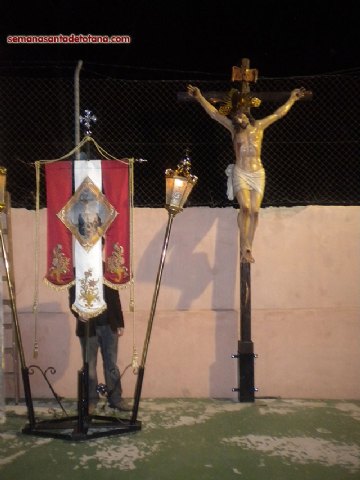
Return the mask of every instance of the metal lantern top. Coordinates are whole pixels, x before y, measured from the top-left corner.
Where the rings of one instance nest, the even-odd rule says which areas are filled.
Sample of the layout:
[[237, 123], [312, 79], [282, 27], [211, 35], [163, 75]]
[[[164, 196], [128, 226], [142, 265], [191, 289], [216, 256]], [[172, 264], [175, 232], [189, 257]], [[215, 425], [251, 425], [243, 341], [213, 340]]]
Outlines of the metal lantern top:
[[175, 215], [183, 210], [183, 207], [187, 200], [194, 186], [197, 182], [198, 178], [190, 173], [191, 167], [191, 162], [187, 154], [178, 164], [176, 170], [168, 169], [165, 171], [166, 185], [166, 203], [165, 208], [171, 213]]

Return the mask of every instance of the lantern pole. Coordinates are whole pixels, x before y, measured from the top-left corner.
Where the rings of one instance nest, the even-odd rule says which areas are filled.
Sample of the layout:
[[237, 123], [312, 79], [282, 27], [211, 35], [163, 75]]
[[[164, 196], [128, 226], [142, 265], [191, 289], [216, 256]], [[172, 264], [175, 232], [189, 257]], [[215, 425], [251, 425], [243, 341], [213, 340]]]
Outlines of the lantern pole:
[[[2, 229], [1, 220], [0, 222], [0, 240], [4, 263], [9, 294], [10, 299], [10, 303], [15, 330], [15, 336], [19, 354], [20, 360], [24, 392], [25, 399], [28, 411], [29, 425], [34, 426], [35, 424], [35, 419], [32, 399], [29, 378], [29, 371], [26, 365], [24, 352], [21, 335], [15, 299], [14, 290], [10, 274], [10, 267], [6, 248]], [[5, 199], [6, 195], [6, 179], [7, 169], [3, 167], [0, 167], [0, 214], [6, 209], [6, 203]]]
[[190, 174], [191, 163], [187, 153], [184, 159], [178, 165], [175, 171], [169, 169], [165, 171], [166, 181], [166, 203], [165, 207], [168, 212], [168, 219], [158, 271], [156, 279], [149, 319], [143, 349], [141, 362], [139, 367], [137, 381], [135, 389], [134, 402], [130, 424], [136, 423], [141, 395], [145, 369], [145, 366], [149, 345], [161, 282], [162, 275], [166, 257], [173, 220], [176, 214], [182, 211], [185, 203], [193, 187], [197, 181], [197, 177]]

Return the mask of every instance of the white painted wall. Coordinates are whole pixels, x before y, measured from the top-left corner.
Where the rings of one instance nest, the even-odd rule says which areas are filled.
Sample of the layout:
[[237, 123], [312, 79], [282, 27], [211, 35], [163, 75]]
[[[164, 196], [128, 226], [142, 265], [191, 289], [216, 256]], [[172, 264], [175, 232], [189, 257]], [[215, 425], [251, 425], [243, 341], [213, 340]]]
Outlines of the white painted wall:
[[[360, 207], [307, 206], [303, 207], [262, 209], [254, 247], [255, 263], [252, 267], [252, 337], [255, 351], [259, 356], [255, 362], [255, 384], [259, 389], [257, 396], [360, 399], [359, 369], [360, 365], [360, 252], [358, 243], [360, 236]], [[143, 397], [217, 397], [238, 398], [231, 388], [237, 387], [237, 362], [230, 355], [236, 353], [239, 334], [239, 282], [237, 213], [236, 209], [188, 208], [174, 219], [146, 364], [143, 391]], [[49, 377], [56, 392], [63, 397], [77, 397], [77, 372], [81, 367], [80, 348], [75, 333], [75, 321], [69, 312], [66, 292], [57, 292], [40, 282], [37, 328], [40, 355], [35, 360], [32, 356], [35, 324], [32, 308], [34, 299], [35, 257], [34, 231], [35, 212], [13, 208], [12, 213], [17, 305], [27, 366], [35, 363], [44, 369], [52, 365], [57, 372]], [[134, 217], [136, 293], [135, 344], [140, 358], [142, 350], [167, 221], [166, 209], [135, 209]], [[120, 341], [119, 365], [123, 372], [124, 396], [133, 397], [136, 379], [129, 367], [133, 346], [133, 316], [129, 311], [129, 292], [124, 290], [121, 294], [126, 323], [126, 334]], [[46, 210], [41, 210], [40, 277], [45, 274], [46, 228]], [[31, 378], [32, 398], [51, 396], [51, 391], [36, 372]]]
[[[4, 370], [5, 362], [1, 361], [0, 366], [0, 423], [3, 423], [5, 420], [5, 398], [4, 375]], [[3, 292], [3, 286], [1, 283], [0, 290], [0, 350], [1, 354], [0, 356], [2, 361], [5, 360], [5, 354], [4, 331], [4, 315], [2, 302]], [[2, 276], [4, 274], [3, 259], [2, 252], [0, 255], [1, 262], [3, 263], [2, 268], [0, 266], [0, 272]]]

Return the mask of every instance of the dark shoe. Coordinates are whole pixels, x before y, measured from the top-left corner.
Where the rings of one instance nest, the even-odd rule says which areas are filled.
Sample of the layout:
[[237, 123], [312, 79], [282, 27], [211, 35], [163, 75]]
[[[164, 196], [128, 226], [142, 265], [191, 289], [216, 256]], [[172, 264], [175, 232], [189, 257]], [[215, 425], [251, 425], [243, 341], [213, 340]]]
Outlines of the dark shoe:
[[121, 400], [119, 404], [115, 405], [109, 404], [109, 407], [116, 410], [121, 411], [129, 412], [132, 411], [132, 406], [127, 403], [126, 401], [122, 400]]

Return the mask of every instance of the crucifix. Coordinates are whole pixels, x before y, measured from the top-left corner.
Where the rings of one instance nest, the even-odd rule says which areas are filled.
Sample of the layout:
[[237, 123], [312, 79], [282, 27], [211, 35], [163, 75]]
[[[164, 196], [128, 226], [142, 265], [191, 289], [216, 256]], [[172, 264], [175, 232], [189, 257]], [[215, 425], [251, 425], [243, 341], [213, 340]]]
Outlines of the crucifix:
[[85, 127], [85, 131], [84, 132], [86, 136], [90, 136], [92, 135], [91, 126], [92, 123], [96, 123], [97, 119], [97, 118], [90, 110], [86, 109], [84, 111], [85, 115], [84, 116], [80, 115], [79, 119], [80, 123], [81, 124]]
[[235, 87], [226, 94], [215, 92], [203, 95], [197, 87], [188, 84], [188, 95], [197, 101], [211, 117], [228, 130], [231, 134], [234, 150], [235, 162], [227, 167], [226, 172], [228, 179], [228, 198], [232, 201], [235, 197], [240, 207], [237, 220], [240, 233], [240, 339], [238, 343], [238, 353], [232, 357], [238, 358], [239, 366], [239, 387], [233, 390], [239, 392], [239, 402], [254, 402], [254, 356], [253, 343], [251, 339], [251, 283], [250, 278], [251, 264], [255, 261], [252, 252], [252, 247], [265, 187], [265, 172], [261, 159], [261, 150], [264, 132], [267, 127], [287, 114], [296, 101], [304, 98], [307, 92], [302, 88], [294, 89], [288, 96], [288, 100], [272, 114], [256, 121], [251, 114], [251, 108], [259, 106], [261, 102], [260, 98], [253, 96], [250, 91], [250, 82], [256, 82], [258, 75], [258, 71], [250, 68], [249, 59], [243, 58], [240, 67], [236, 66], [232, 68], [232, 81]]

